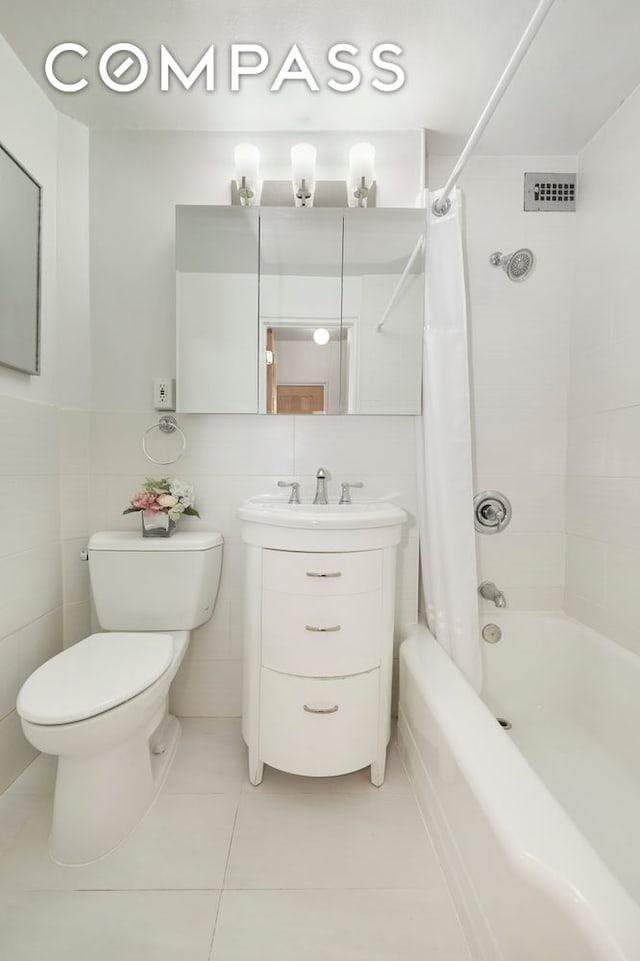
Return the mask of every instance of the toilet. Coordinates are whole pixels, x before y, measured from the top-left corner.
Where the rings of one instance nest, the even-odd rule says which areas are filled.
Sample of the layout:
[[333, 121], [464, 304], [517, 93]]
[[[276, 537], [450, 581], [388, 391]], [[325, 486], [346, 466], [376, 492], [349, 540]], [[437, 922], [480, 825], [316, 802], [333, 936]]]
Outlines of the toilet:
[[165, 538], [142, 538], [138, 532], [100, 532], [91, 536], [88, 547], [91, 588], [98, 622], [103, 632], [89, 636], [45, 662], [24, 682], [16, 705], [26, 739], [38, 750], [58, 757], [50, 846], [51, 858], [62, 865], [82, 865], [107, 855], [130, 834], [153, 802], [168, 773], [180, 737], [180, 721], [168, 711], [169, 689], [188, 648], [190, 631], [208, 620], [213, 612], [221, 575], [223, 540], [219, 533], [188, 531]]

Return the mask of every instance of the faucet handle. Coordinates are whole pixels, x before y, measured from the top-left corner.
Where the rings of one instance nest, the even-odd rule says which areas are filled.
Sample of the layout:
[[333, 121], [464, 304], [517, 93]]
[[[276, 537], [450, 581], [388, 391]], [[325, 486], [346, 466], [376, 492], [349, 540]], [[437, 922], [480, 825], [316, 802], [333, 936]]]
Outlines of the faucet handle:
[[288, 503], [292, 504], [300, 504], [300, 499], [299, 492], [300, 486], [299, 482], [295, 481], [292, 482], [278, 481], [277, 486], [282, 488], [291, 487], [291, 492]]
[[363, 482], [343, 482], [341, 485], [341, 496], [338, 504], [350, 504], [351, 502], [350, 488], [363, 488], [364, 486]]

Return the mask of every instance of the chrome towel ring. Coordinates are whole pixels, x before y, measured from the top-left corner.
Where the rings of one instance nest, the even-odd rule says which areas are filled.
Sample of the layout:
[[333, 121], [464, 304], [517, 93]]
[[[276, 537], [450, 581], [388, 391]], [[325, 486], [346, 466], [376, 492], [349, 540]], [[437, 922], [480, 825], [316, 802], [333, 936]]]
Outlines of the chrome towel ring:
[[[181, 457], [186, 448], [186, 437], [183, 431], [178, 424], [176, 418], [170, 415], [164, 415], [160, 418], [158, 423], [153, 425], [145, 431], [142, 440], [142, 448], [145, 455], [150, 461], [156, 464], [161, 465], [173, 464]], [[150, 454], [147, 449], [147, 436], [156, 429], [160, 430], [161, 432], [170, 434], [177, 431], [180, 435], [182, 443], [181, 448], [178, 453], [173, 459], [167, 460], [158, 460]]]

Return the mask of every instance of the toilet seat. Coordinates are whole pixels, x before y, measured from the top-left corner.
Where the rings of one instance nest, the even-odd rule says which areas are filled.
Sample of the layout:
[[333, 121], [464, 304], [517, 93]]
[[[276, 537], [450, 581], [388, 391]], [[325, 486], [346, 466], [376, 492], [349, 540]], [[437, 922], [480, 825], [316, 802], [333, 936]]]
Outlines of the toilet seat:
[[18, 695], [17, 712], [24, 720], [41, 725], [54, 725], [70, 723], [99, 715], [134, 697], [152, 685], [170, 666], [173, 656], [173, 638], [168, 633], [95, 633], [42, 664], [27, 680]]

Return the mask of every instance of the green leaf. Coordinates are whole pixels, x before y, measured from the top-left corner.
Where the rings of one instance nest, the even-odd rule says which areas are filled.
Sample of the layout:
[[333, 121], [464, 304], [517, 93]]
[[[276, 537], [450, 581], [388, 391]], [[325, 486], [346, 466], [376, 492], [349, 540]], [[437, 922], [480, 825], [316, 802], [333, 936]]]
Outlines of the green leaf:
[[121, 512], [124, 514], [132, 513], [133, 512], [138, 512], [142, 510], [141, 508], [130, 507]]
[[194, 516], [200, 518], [200, 514], [199, 513], [195, 508], [191, 507], [186, 507], [183, 512], [185, 515]]

